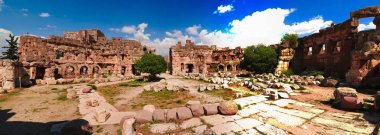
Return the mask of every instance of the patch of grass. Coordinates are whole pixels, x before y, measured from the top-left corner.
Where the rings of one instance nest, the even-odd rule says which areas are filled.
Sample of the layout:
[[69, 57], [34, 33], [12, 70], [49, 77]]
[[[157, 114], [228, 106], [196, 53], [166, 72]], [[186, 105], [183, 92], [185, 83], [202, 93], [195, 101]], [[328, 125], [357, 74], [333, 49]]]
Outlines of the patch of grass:
[[184, 101], [180, 99], [175, 102], [178, 104], [182, 104], [186, 101]]
[[237, 104], [238, 110], [242, 110], [242, 106], [239, 104]]
[[110, 104], [114, 104], [115, 103], [114, 98], [116, 96], [120, 94], [121, 92], [120, 88], [116, 86], [107, 86], [103, 87], [99, 87], [97, 91], [97, 92], [101, 93]]
[[57, 100], [62, 101], [66, 101], [68, 99], [66, 94], [60, 94], [57, 99]]
[[33, 113], [40, 112], [42, 110], [47, 109], [49, 109], [45, 107], [43, 108], [33, 108], [32, 111]]
[[99, 133], [103, 132], [103, 128], [101, 127], [100, 128], [96, 128], [98, 129], [94, 132]]
[[97, 90], [97, 86], [96, 86], [92, 84], [87, 84], [87, 86], [90, 86], [93, 90]]
[[60, 90], [57, 88], [53, 88], [50, 90]]
[[0, 102], [4, 102], [10, 98], [14, 96], [15, 96], [19, 95], [22, 89], [16, 89], [6, 94], [0, 96]]
[[185, 105], [187, 100], [200, 100], [195, 97], [191, 95], [188, 91], [171, 91], [165, 90], [163, 91], [158, 92], [150, 91], [144, 91], [139, 95], [129, 104], [127, 106], [125, 109], [130, 110], [137, 110], [142, 109], [144, 105], [150, 104], [154, 105], [157, 108], [166, 109], [170, 108], [181, 107]]
[[128, 87], [130, 85], [127, 83], [122, 83], [118, 85], [121, 86]]
[[336, 99], [331, 98], [330, 100], [326, 101], [320, 101], [320, 103], [332, 106], [334, 108], [340, 108], [340, 102], [335, 100]]
[[117, 131], [117, 135], [122, 135], [122, 133], [121, 129], [118, 129]]
[[236, 92], [228, 89], [220, 89], [220, 90], [204, 91], [204, 93], [212, 95], [219, 97], [221, 97], [225, 100], [233, 100], [235, 97]]
[[306, 88], [301, 86], [298, 86], [300, 87], [296, 90], [306, 90]]
[[366, 102], [370, 103], [374, 103], [374, 100], [370, 98], [364, 98], [363, 101]]

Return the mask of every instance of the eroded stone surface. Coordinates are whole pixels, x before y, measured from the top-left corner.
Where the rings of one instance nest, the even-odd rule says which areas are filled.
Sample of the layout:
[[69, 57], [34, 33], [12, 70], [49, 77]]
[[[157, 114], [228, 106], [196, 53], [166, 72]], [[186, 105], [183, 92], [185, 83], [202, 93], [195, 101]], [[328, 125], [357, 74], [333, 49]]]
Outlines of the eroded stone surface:
[[210, 116], [204, 116], [200, 117], [206, 124], [215, 125], [221, 124], [224, 123], [231, 121], [235, 120], [234, 119], [221, 115], [212, 115]]
[[183, 122], [182, 123], [180, 126], [182, 129], [185, 129], [198, 126], [204, 124], [202, 123], [200, 118], [192, 118]]
[[224, 134], [231, 132], [238, 132], [244, 130], [241, 127], [234, 122], [229, 122], [227, 123], [216, 125], [215, 126], [211, 128], [211, 131], [215, 134], [219, 135]]
[[158, 133], [162, 134], [170, 131], [178, 129], [178, 125], [177, 125], [174, 123], [162, 123], [158, 124], [155, 124], [151, 125], [150, 131], [153, 133]]

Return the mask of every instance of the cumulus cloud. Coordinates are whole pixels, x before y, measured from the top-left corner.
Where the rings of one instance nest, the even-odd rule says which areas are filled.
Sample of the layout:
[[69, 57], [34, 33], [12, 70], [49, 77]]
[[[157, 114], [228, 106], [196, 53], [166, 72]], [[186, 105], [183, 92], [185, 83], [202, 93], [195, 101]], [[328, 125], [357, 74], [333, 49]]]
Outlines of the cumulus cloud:
[[2, 51], [3, 52], [6, 50], [3, 48], [2, 47], [7, 45], [7, 42], [4, 40], [9, 39], [9, 34], [12, 34], [12, 32], [8, 30], [1, 28], [0, 29], [0, 56]]
[[376, 28], [376, 24], [375, 26], [373, 22], [369, 22], [371, 23], [366, 24], [368, 25], [364, 24], [359, 24], [358, 29], [358, 31], [361, 31], [371, 29], [375, 29]]
[[45, 12], [46, 13], [40, 13], [40, 15], [39, 16], [43, 18], [51, 17], [50, 16], [50, 14]]
[[201, 25], [196, 25], [186, 28], [186, 32], [191, 35], [198, 35], [198, 30], [201, 29]]
[[234, 9], [233, 5], [231, 4], [227, 5], [222, 5], [218, 6], [216, 11], [213, 12], [213, 14], [222, 14], [233, 11]]
[[216, 30], [210, 31], [206, 29], [202, 29], [200, 25], [194, 25], [182, 30], [174, 30], [166, 32], [164, 38], [150, 39], [150, 34], [145, 33], [145, 30], [149, 24], [144, 23], [140, 24], [135, 32], [128, 35], [133, 35], [132, 38], [143, 42], [143, 44], [155, 47], [158, 54], [164, 55], [168, 55], [168, 53], [170, 46], [175, 45], [178, 41], [183, 42], [189, 39], [197, 44], [216, 45], [219, 47], [231, 47], [231, 48], [239, 46], [244, 47], [255, 44], [262, 43], [269, 45], [279, 43], [282, 36], [286, 33], [309, 34], [318, 32], [318, 30], [332, 25], [332, 21], [325, 21], [322, 16], [313, 17], [309, 20], [301, 22], [296, 22], [292, 24], [285, 24], [285, 18], [291, 13], [295, 12], [295, 9], [270, 8], [263, 11], [258, 11], [246, 16], [243, 18], [234, 20], [229, 23], [229, 29], [225, 30]]

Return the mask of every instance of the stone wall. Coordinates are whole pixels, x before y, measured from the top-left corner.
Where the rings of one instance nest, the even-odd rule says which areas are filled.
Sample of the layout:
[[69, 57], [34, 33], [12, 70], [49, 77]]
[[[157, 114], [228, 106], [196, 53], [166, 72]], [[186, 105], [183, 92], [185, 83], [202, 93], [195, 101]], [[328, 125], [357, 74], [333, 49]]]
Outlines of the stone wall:
[[196, 45], [188, 39], [184, 47], [180, 42], [170, 48], [169, 57], [169, 65], [171, 74], [176, 75], [201, 74], [208, 74], [217, 72], [221, 72], [240, 73], [241, 71], [239, 67], [240, 62], [243, 58], [244, 49], [239, 47], [234, 49], [224, 48], [218, 49], [214, 44], [210, 47], [206, 45]]
[[[377, 83], [378, 85], [370, 85], [372, 86], [379, 87], [380, 85], [380, 81], [378, 73], [380, 73], [379, 69], [380, 37], [380, 6], [375, 6], [373, 7], [368, 7], [352, 12], [351, 13], [351, 18], [339, 24], [334, 24], [327, 28], [321, 30], [317, 33], [299, 39], [299, 45], [295, 50], [294, 58], [291, 60], [290, 65], [293, 70], [299, 73], [308, 70], [314, 70], [323, 71], [335, 77], [346, 78], [348, 83], [358, 86], [362, 83], [362, 86], [368, 86], [372, 83]], [[378, 27], [374, 30], [367, 30], [359, 32], [358, 33], [359, 19], [366, 17], [375, 17], [373, 23]]]
[[27, 35], [20, 36], [19, 52], [20, 54], [20, 60], [23, 66], [29, 73], [30, 77], [35, 83], [40, 82], [39, 80], [53, 80], [61, 78], [88, 78], [97, 77], [101, 75], [115, 75], [127, 77], [135, 76], [136, 72], [133, 67], [134, 62], [139, 59], [146, 52], [152, 53], [155, 52], [154, 48], [142, 45], [140, 42], [132, 40], [124, 40], [120, 38], [112, 38], [111, 40], [107, 40], [103, 33], [98, 30], [82, 30], [78, 32], [65, 32], [63, 37], [55, 36], [51, 36], [47, 39], [45, 38]]
[[[0, 59], [0, 93], [4, 93], [6, 91], [11, 90], [17, 87], [26, 87], [31, 85], [28, 74], [22, 66], [21, 63], [15, 62], [11, 60], [7, 59]], [[21, 80], [21, 84], [20, 82]]]

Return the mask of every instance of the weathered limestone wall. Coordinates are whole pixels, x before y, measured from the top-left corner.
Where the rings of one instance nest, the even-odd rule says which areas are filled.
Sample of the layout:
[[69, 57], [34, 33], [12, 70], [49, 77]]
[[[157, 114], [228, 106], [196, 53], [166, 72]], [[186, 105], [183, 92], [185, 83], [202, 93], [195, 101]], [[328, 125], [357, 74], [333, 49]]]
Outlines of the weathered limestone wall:
[[240, 71], [239, 66], [240, 62], [243, 58], [244, 49], [238, 47], [234, 49], [225, 48], [217, 49], [215, 45], [213, 45], [210, 47], [206, 45], [196, 45], [188, 39], [184, 47], [180, 42], [170, 48], [169, 59], [170, 63], [169, 64], [171, 74], [175, 75], [198, 74], [207, 74], [216, 72], [220, 72], [239, 73]]
[[98, 30], [82, 30], [78, 32], [65, 32], [63, 37], [51, 36], [47, 39], [33, 36], [25, 35], [20, 37], [20, 45], [19, 49], [20, 55], [20, 60], [29, 73], [31, 79], [38, 83], [41, 80], [47, 80], [63, 78], [88, 78], [97, 77], [101, 75], [109, 75], [111, 74], [119, 76], [130, 77], [137, 73], [133, 69], [134, 62], [139, 59], [146, 52], [153, 53], [155, 52], [154, 48], [142, 45], [140, 42], [131, 40], [124, 40], [120, 38], [112, 38], [111, 40], [107, 40], [103, 33]]
[[205, 45], [196, 45], [192, 42], [188, 39], [184, 47], [180, 42], [176, 45], [170, 48], [170, 53], [169, 51], [170, 59], [170, 70], [171, 74], [176, 75], [184, 75], [190, 73], [198, 73], [207, 74], [209, 66], [206, 64], [211, 62], [212, 60], [211, 56], [212, 52], [211, 48]]
[[[295, 54], [290, 64], [293, 70], [297, 72], [302, 72], [306, 70], [315, 70], [324, 71], [336, 77], [346, 78], [346, 81], [352, 85], [359, 86], [380, 87], [380, 43], [380, 6], [376, 6], [372, 7], [367, 7], [350, 13], [351, 18], [339, 24], [329, 27], [309, 36], [299, 39], [299, 47], [295, 49]], [[369, 30], [358, 32], [359, 19], [365, 17], [375, 17], [373, 23], [377, 26], [375, 30]]]
[[[2, 93], [6, 91], [14, 89], [16, 87], [25, 87], [30, 85], [31, 84], [27, 73], [20, 63], [16, 62], [11, 61], [13, 60], [5, 59], [0, 59], [0, 93]], [[21, 85], [20, 83], [21, 80]]]

